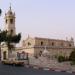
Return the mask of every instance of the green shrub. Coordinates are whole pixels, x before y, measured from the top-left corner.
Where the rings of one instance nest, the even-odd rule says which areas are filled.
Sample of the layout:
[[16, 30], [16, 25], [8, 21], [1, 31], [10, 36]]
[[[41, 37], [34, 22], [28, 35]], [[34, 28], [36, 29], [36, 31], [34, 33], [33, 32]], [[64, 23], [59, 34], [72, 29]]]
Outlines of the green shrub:
[[66, 61], [66, 58], [63, 56], [58, 56], [58, 62], [62, 62]]
[[71, 65], [75, 65], [75, 61], [71, 61]]
[[69, 58], [70, 61], [74, 61], [75, 63], [75, 50], [73, 50], [70, 55]]

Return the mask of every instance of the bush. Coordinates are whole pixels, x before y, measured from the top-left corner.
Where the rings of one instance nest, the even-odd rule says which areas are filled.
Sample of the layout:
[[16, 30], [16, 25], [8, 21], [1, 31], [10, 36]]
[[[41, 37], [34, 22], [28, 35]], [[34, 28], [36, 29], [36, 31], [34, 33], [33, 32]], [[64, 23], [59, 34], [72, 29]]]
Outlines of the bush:
[[71, 61], [71, 65], [75, 65], [75, 61]]
[[70, 61], [74, 61], [75, 63], [75, 50], [73, 50], [70, 55], [69, 58]]
[[62, 62], [66, 61], [66, 58], [63, 56], [58, 56], [58, 62]]

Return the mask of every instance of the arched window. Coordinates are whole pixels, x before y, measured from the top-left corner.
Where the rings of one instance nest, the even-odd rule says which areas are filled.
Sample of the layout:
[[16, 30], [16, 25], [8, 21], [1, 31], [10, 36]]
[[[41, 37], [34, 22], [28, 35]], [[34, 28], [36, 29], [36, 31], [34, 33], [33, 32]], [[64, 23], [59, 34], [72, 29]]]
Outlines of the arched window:
[[10, 12], [10, 15], [12, 15], [12, 12]]
[[6, 59], [6, 51], [4, 51], [3, 54], [3, 59]]
[[61, 42], [61, 46], [64, 46], [63, 42], [62, 44]]
[[32, 45], [30, 44], [32, 43], [28, 42], [28, 46]]
[[17, 59], [20, 60], [20, 54], [21, 53], [17, 52]]
[[6, 18], [6, 22], [7, 24], [7, 20]]
[[13, 19], [10, 19], [10, 23], [13, 24]]
[[69, 44], [69, 48], [70, 47], [73, 45]]
[[41, 45], [42, 47], [43, 43], [41, 40]]
[[13, 31], [11, 28], [11, 33], [12, 35]]
[[54, 42], [52, 42], [52, 46], [54, 46]]

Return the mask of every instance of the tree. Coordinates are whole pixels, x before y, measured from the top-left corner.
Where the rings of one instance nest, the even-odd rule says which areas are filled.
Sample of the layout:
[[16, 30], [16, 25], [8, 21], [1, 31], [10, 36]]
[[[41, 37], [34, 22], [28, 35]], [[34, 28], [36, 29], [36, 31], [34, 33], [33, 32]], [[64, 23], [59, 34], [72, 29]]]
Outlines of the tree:
[[17, 34], [19, 35], [12, 36], [12, 38], [11, 42], [15, 43], [19, 43], [19, 42], [21, 38], [21, 33]]
[[7, 32], [5, 31], [1, 31], [0, 29], [0, 58], [1, 56], [1, 42], [5, 41], [6, 35]]
[[58, 56], [58, 62], [64, 62], [66, 60], [64, 56]]
[[69, 57], [69, 60], [75, 62], [75, 48], [71, 53]]
[[6, 36], [7, 32], [8, 31], [1, 31], [0, 29], [0, 43], [4, 41], [5, 41]]
[[9, 36], [7, 33], [5, 41], [7, 44], [9, 50], [10, 50], [15, 47], [14, 46], [12, 43], [15, 43], [16, 44], [17, 42], [18, 44], [21, 38], [21, 33], [18, 34], [13, 36], [11, 35], [13, 34], [9, 34]]
[[17, 42], [18, 44], [21, 38], [21, 33], [20, 33], [16, 35], [12, 36], [12, 34], [8, 34], [8, 32], [6, 31], [0, 31], [0, 45], [2, 41], [3, 42], [6, 42], [7, 45], [9, 50], [10, 50], [14, 47], [12, 43], [15, 43], [16, 44]]
[[71, 61], [71, 65], [75, 65], [75, 49], [70, 53], [69, 60]]
[[[1, 38], [0, 40], [0, 59], [1, 57]], [[0, 8], [0, 15], [1, 17], [2, 10]], [[1, 29], [0, 31], [1, 32]], [[1, 34], [2, 33], [0, 33], [0, 34]]]
[[5, 42], [8, 48], [8, 57], [11, 57], [12, 55], [12, 50], [15, 50], [15, 46], [17, 42], [18, 44], [21, 38], [21, 33], [14, 35], [10, 34], [9, 35], [7, 31], [0, 31], [0, 45], [1, 43], [1, 42]]
[[[1, 29], [0, 32], [0, 45], [1, 43], [2, 39], [1, 35], [2, 37]], [[0, 8], [0, 15], [1, 17], [2, 10]]]

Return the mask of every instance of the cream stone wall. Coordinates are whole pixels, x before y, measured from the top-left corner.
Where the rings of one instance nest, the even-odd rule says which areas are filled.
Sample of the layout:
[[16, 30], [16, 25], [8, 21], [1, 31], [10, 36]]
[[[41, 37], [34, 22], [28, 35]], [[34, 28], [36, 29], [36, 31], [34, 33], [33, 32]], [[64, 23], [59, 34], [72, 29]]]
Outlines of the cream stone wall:
[[8, 59], [8, 47], [6, 46], [1, 46], [1, 60], [4, 60], [4, 57], [3, 52], [6, 52], [6, 59]]
[[30, 48], [28, 49], [24, 49], [25, 52], [30, 54], [34, 54], [34, 48]]
[[70, 44], [73, 48], [74, 44], [74, 42], [65, 40], [53, 39], [43, 38], [39, 38], [35, 37], [34, 40], [35, 38], [35, 45], [37, 46], [41, 46], [41, 42], [43, 42], [43, 46], [53, 46], [52, 43], [54, 43], [54, 48], [55, 46], [60, 47], [69, 47]]
[[26, 40], [23, 40], [22, 45], [25, 49], [26, 48], [33, 47], [35, 44], [35, 39], [33, 38], [28, 37]]
[[[49, 52], [51, 57], [52, 56], [57, 56], [62, 55], [66, 57], [67, 56], [69, 56], [73, 49], [47, 49]], [[42, 51], [43, 53], [44, 49], [45, 48], [35, 48], [34, 51], [34, 55], [40, 56], [39, 55], [40, 51]]]
[[47, 46], [46, 45], [48, 46], [48, 40], [46, 39], [35, 38], [35, 46], [41, 46], [41, 42], [43, 42], [43, 46]]
[[10, 35], [11, 33], [11, 29], [12, 31], [12, 35], [15, 35], [16, 34], [15, 21], [15, 14], [16, 13], [12, 12], [11, 7], [6, 14], [5, 12], [5, 18], [4, 16], [5, 22], [5, 26], [4, 30], [7, 30]]
[[[29, 53], [33, 53], [35, 56], [39, 56], [40, 51], [43, 52], [45, 48], [46, 45], [46, 48], [49, 52], [51, 57], [52, 56], [59, 56], [57, 55], [69, 56], [72, 51], [74, 48], [74, 41], [68, 40], [70, 41], [66, 40], [53, 39], [45, 38], [39, 38], [37, 37], [33, 38], [29, 37], [25, 40], [23, 40], [23, 46], [25, 49], [25, 51]], [[30, 44], [31, 45], [28, 45], [28, 41]]]

